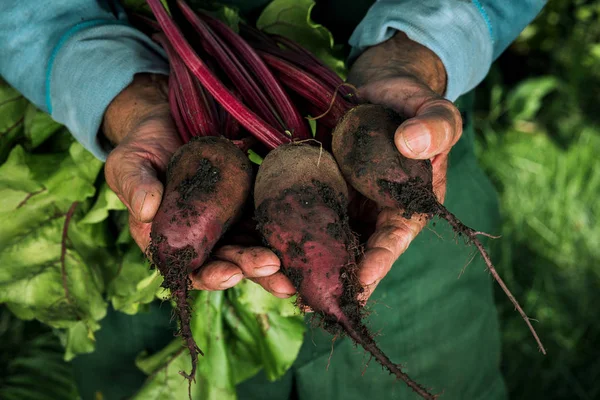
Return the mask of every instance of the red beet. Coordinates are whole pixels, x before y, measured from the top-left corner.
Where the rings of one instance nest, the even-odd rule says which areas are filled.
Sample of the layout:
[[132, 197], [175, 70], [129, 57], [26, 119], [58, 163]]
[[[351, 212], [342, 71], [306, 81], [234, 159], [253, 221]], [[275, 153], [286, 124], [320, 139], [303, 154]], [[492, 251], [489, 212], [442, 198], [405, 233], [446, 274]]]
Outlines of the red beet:
[[402, 209], [406, 219], [418, 214], [430, 217], [437, 216], [448, 221], [456, 233], [463, 236], [476, 247], [484, 259], [490, 272], [522, 316], [536, 340], [541, 351], [545, 354], [545, 350], [530, 321], [512, 294], [499, 276], [478, 236], [487, 234], [476, 231], [462, 223], [437, 200], [433, 191], [432, 167], [429, 160], [415, 160], [404, 157], [397, 149], [394, 143], [394, 135], [397, 128], [404, 120], [399, 114], [392, 110], [379, 105], [365, 104], [355, 107], [347, 112], [334, 129], [332, 148], [334, 156], [339, 165], [343, 175], [352, 187], [381, 206]]
[[358, 247], [355, 237], [349, 228], [346, 212], [348, 204], [347, 186], [332, 155], [318, 148], [299, 144], [289, 144], [271, 151], [264, 160], [257, 175], [254, 194], [259, 229], [268, 244], [281, 259], [283, 270], [298, 290], [300, 304], [308, 306], [321, 317], [325, 328], [333, 334], [344, 332], [373, 355], [384, 367], [404, 381], [416, 392], [428, 400], [434, 397], [412, 380], [378, 348], [370, 333], [362, 322], [361, 307], [356, 299], [362, 288], [356, 277], [356, 259]]
[[169, 289], [176, 302], [180, 323], [180, 334], [186, 343], [192, 358], [192, 370], [190, 374], [181, 373], [191, 382], [194, 378], [198, 354], [203, 354], [194, 341], [190, 328], [191, 311], [187, 299], [191, 282], [188, 275], [204, 263], [215, 244], [240, 214], [250, 191], [252, 180], [252, 169], [249, 161], [242, 151], [227, 139], [215, 137], [197, 137], [178, 149], [172, 158], [168, 168], [166, 186], [161, 205], [153, 221], [149, 251], [150, 258], [164, 278], [163, 287]]

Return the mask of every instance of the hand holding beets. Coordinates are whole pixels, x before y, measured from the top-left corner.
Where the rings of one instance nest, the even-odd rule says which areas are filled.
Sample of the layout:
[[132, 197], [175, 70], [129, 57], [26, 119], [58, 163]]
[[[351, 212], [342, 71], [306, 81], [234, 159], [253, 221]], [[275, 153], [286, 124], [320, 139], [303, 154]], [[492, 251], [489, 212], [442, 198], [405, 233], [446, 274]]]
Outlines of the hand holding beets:
[[[446, 188], [446, 177], [448, 154], [462, 134], [462, 122], [459, 110], [450, 102], [442, 98], [446, 84], [446, 72], [440, 59], [430, 50], [407, 38], [405, 34], [399, 32], [391, 39], [368, 49], [355, 61], [347, 79], [358, 87], [360, 97], [371, 103], [383, 105], [396, 111], [407, 119], [397, 127], [394, 139], [397, 150], [409, 159], [430, 159], [433, 167], [433, 189], [439, 202], [443, 202]], [[375, 229], [366, 242], [359, 277], [366, 290], [361, 299], [366, 300], [389, 271], [396, 260], [408, 247], [411, 242], [427, 223], [425, 218], [404, 218], [400, 209], [382, 208], [376, 217]]]
[[[108, 108], [103, 121], [103, 134], [116, 146], [106, 161], [105, 172], [107, 183], [129, 209], [130, 230], [134, 239], [143, 251], [147, 250], [150, 240], [150, 232], [154, 217], [161, 203], [164, 189], [162, 182], [171, 156], [182, 144], [169, 113], [169, 106], [167, 96], [167, 78], [162, 76], [140, 74], [135, 77], [134, 81], [115, 98]], [[222, 247], [216, 249], [211, 259], [190, 276], [194, 288], [200, 290], [224, 290], [237, 284], [243, 277], [247, 277], [260, 284], [268, 291], [279, 297], [289, 297], [296, 292], [290, 282], [279, 272], [280, 262], [273, 252], [261, 246], [250, 246], [224, 243]]]

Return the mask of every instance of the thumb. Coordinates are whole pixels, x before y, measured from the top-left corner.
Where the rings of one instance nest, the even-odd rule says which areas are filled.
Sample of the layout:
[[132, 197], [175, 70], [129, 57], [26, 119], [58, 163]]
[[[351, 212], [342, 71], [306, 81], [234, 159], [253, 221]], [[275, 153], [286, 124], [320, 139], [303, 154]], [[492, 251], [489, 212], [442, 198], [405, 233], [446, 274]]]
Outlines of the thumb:
[[154, 165], [146, 158], [135, 153], [119, 152], [115, 153], [117, 149], [108, 158], [106, 164], [106, 173], [107, 183], [129, 209], [132, 218], [140, 222], [151, 222], [153, 219], [160, 205], [162, 199], [164, 188], [157, 176], [157, 172]]
[[163, 184], [157, 178], [156, 171], [150, 166], [144, 166], [140, 165], [137, 174], [130, 175], [128, 178], [130, 182], [124, 181], [124, 187], [131, 187], [127, 197], [125, 197], [126, 203], [130, 205], [130, 210], [132, 217], [142, 222], [151, 222], [156, 214], [161, 202], [163, 194]]
[[447, 153], [458, 140], [462, 132], [462, 122], [460, 113], [454, 105], [446, 100], [434, 98], [423, 103], [417, 110], [416, 115], [402, 123], [398, 128], [395, 134], [395, 143], [399, 151], [406, 157], [417, 159], [429, 159], [439, 154]]

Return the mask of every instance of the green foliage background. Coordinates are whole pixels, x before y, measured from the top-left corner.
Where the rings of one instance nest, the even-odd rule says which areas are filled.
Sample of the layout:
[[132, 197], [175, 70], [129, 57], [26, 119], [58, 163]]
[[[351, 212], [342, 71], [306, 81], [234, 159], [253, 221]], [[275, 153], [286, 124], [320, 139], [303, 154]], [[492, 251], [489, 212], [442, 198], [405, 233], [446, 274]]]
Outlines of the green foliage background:
[[[477, 91], [475, 126], [478, 134], [477, 149], [480, 160], [499, 192], [504, 220], [502, 238], [495, 243], [495, 254], [499, 271], [529, 314], [540, 321], [536, 326], [548, 350], [547, 357], [540, 354], [519, 317], [500, 292], [498, 297], [503, 333], [503, 371], [513, 399], [600, 399], [599, 323], [595, 320], [600, 299], [600, 157], [600, 1], [554, 0], [499, 59]], [[29, 168], [10, 182], [3, 173], [0, 178], [4, 187], [40, 194], [31, 198], [28, 207], [38, 207], [46, 215], [64, 215], [73, 200], [81, 201], [72, 229], [82, 231], [79, 237], [97, 240], [99, 230], [105, 230], [107, 224], [123, 227], [122, 221], [106, 219], [121, 207], [99, 182], [94, 182], [94, 171], [79, 170], [70, 178], [80, 182], [78, 193], [65, 193], [63, 198], [49, 199], [44, 192], [59, 175], [77, 170], [66, 164], [80, 163], [87, 156], [57, 130], [63, 129], [32, 109], [14, 92], [15, 100], [0, 106], [0, 160], [6, 160], [16, 135], [25, 134], [27, 151], [62, 151], [70, 155], [58, 169], [43, 176], [27, 173], [36, 170], [35, 159], [19, 151], [11, 154], [13, 167]], [[63, 346], [51, 328], [33, 321], [23, 322], [2, 306], [0, 310], [0, 399], [68, 399], [76, 396], [68, 365], [63, 360]], [[155, 277], [147, 272], [130, 238], [121, 236], [94, 242], [69, 243], [70, 262], [85, 266], [88, 273], [97, 275], [98, 263], [122, 259], [139, 281], [146, 277], [145, 286], [132, 289], [125, 281], [130, 278], [118, 274], [122, 265], [115, 263], [110, 278], [98, 279], [94, 282], [109, 282], [107, 289], [113, 307], [132, 314], [153, 298], [157, 288]], [[72, 336], [85, 338], [96, 328], [97, 306], [86, 305], [73, 320], [55, 320], [52, 306], [69, 306], [59, 285], [48, 299], [47, 322], [70, 329]], [[61, 242], [48, 240], [48, 260], [22, 260], [40, 268], [60, 261]], [[60, 236], [63, 220], [41, 221], [37, 235]], [[152, 358], [140, 361], [141, 368], [153, 371], [156, 367]], [[12, 312], [25, 318], [32, 310], [13, 306]], [[83, 339], [76, 342], [84, 348], [73, 348], [73, 352], [85, 351], [90, 344]], [[18, 226], [12, 226], [23, 239], [20, 245], [26, 245], [28, 232], [18, 232]], [[8, 106], [16, 120], [1, 119]], [[2, 193], [3, 205], [11, 201], [11, 190]], [[59, 138], [48, 143], [46, 133]], [[93, 194], [93, 184], [101, 188], [98, 194]], [[54, 394], [49, 397], [45, 387], [51, 387]], [[86, 159], [93, 169], [101, 167]], [[92, 245], [98, 247], [97, 253], [90, 253]], [[22, 390], [37, 387], [37, 392]], [[70, 341], [61, 334], [62, 343]]]
[[548, 350], [548, 356], [542, 356], [526, 331], [521, 329], [518, 315], [498, 293], [503, 333], [503, 371], [513, 399], [600, 399], [600, 363], [599, 358], [600, 324], [596, 321], [600, 296], [600, 124], [600, 1], [550, 1], [542, 13], [496, 63], [485, 81], [477, 90], [477, 109], [475, 125], [478, 133], [478, 154], [481, 162], [500, 193], [503, 219], [503, 238], [495, 242], [500, 272], [531, 317], [539, 320], [536, 326]]

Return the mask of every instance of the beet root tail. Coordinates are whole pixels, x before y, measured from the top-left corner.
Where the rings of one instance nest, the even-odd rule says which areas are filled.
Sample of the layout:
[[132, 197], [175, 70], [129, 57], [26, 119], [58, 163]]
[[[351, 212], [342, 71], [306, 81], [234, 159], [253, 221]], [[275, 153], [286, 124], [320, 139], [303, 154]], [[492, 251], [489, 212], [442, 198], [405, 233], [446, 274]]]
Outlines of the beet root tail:
[[530, 319], [526, 314], [514, 296], [499, 275], [491, 261], [491, 259], [485, 248], [478, 238], [479, 235], [492, 236], [481, 232], [478, 232], [465, 225], [455, 216], [442, 205], [439, 203], [435, 214], [448, 222], [456, 233], [463, 235], [476, 247], [484, 260], [489, 271], [504, 292], [522, 317], [534, 337], [541, 352], [545, 355], [546, 351], [535, 329], [531, 323]]
[[347, 334], [352, 338], [354, 342], [362, 346], [367, 351], [384, 367], [392, 374], [403, 381], [416, 393], [427, 400], [434, 400], [438, 398], [438, 395], [434, 395], [428, 392], [428, 390], [410, 378], [406, 373], [402, 372], [401, 367], [390, 360], [376, 344], [375, 342], [368, 333], [366, 328], [361, 324], [356, 325], [347, 319], [342, 319], [339, 322]]
[[191, 357], [192, 370], [188, 375], [184, 370], [179, 372], [182, 376], [188, 380], [188, 392], [190, 400], [191, 400], [191, 387], [192, 383], [195, 383], [195, 376], [198, 360], [198, 355], [204, 356], [203, 353], [196, 343], [193, 337], [190, 324], [191, 320], [191, 308], [187, 300], [188, 294], [187, 281], [186, 284], [181, 288], [173, 293], [177, 306], [177, 312], [180, 324], [179, 334], [185, 343]]

